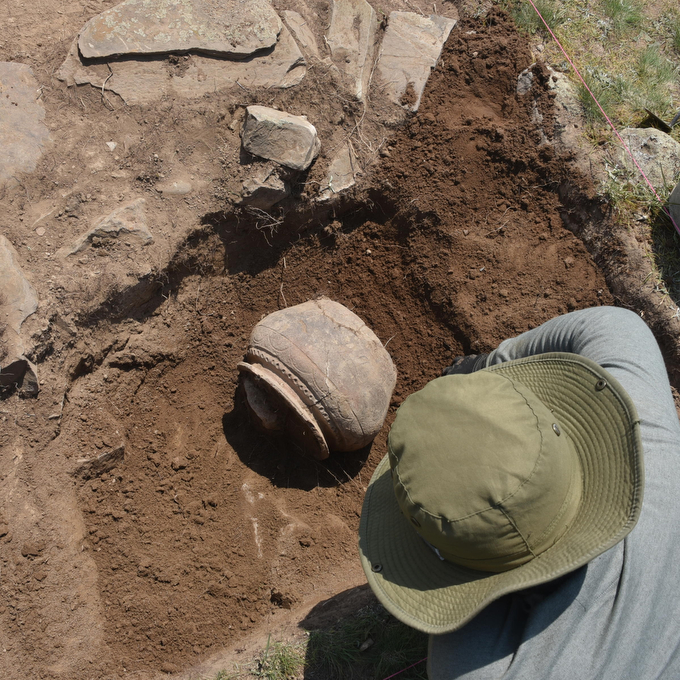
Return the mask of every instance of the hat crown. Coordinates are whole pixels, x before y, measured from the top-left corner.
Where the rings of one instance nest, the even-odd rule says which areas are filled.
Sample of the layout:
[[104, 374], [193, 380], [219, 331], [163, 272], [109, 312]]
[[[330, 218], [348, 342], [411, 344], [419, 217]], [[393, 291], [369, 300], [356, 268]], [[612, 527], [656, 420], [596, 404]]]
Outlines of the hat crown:
[[581, 476], [578, 458], [563, 427], [544, 404], [527, 386], [498, 373], [482, 371], [473, 374], [448, 376], [432, 381], [422, 390], [408, 398], [399, 410], [389, 436], [389, 450], [395, 491], [400, 507], [415, 529], [443, 558], [460, 565], [485, 571], [504, 571], [529, 561], [559, 540], [576, 514], [581, 494]]

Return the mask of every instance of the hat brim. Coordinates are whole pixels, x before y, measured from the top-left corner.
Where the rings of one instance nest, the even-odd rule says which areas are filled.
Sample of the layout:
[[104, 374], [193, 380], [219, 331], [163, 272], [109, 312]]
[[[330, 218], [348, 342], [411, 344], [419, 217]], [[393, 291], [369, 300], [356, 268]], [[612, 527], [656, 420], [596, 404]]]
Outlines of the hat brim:
[[484, 369], [499, 372], [529, 387], [554, 414], [561, 428], [569, 437], [580, 460], [583, 478], [583, 492], [578, 512], [570, 527], [555, 544], [524, 565], [499, 573], [477, 571], [442, 560], [421, 538], [401, 513], [393, 488], [389, 461], [387, 454], [375, 470], [366, 494], [359, 529], [359, 547], [362, 564], [371, 588], [386, 609], [403, 622], [426, 633], [443, 634], [460, 628], [486, 606], [503, 595], [553, 580], [582, 566], [623, 539], [636, 523], [641, 509], [644, 480], [642, 449], [637, 412], [631, 399], [615, 378], [591, 360], [570, 353], [548, 353], [508, 362]]

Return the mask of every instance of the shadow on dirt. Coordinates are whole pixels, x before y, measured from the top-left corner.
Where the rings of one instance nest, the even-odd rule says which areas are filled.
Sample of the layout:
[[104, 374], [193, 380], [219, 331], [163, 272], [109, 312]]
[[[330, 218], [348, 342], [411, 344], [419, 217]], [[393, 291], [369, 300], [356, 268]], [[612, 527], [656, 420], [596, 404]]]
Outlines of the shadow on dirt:
[[395, 619], [379, 604], [366, 584], [342, 592], [335, 596], [316, 605], [300, 623], [300, 627], [310, 632], [306, 650], [304, 680], [344, 680], [349, 677], [358, 680], [381, 680], [396, 674], [408, 680], [426, 680], [427, 635], [405, 625]]
[[241, 393], [237, 390], [232, 411], [225, 413], [222, 419], [223, 431], [227, 442], [245, 465], [258, 474], [267, 478], [277, 487], [310, 490], [316, 487], [331, 487], [338, 486], [356, 477], [363, 467], [370, 453], [371, 445], [354, 452], [332, 452], [330, 458], [321, 462], [306, 456], [301, 448], [290, 438], [266, 433], [253, 422]]

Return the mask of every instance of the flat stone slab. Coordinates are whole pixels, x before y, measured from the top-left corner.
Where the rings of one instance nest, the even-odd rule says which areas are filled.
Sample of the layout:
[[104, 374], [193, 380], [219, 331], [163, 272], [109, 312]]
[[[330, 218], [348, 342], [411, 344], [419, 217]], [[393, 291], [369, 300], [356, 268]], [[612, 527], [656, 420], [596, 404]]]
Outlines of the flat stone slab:
[[326, 37], [333, 61], [350, 78], [352, 85], [352, 92], [360, 101], [366, 96], [373, 64], [375, 35], [377, 27], [377, 16], [371, 5], [365, 0], [333, 0], [331, 23]]
[[84, 65], [79, 57], [77, 43], [74, 42], [66, 59], [57, 73], [57, 77], [71, 86], [86, 84], [118, 94], [128, 105], [152, 103], [166, 96], [176, 96], [195, 98], [231, 87], [250, 88], [289, 88], [299, 83], [304, 78], [307, 69], [305, 59], [288, 29], [284, 26], [274, 49], [269, 53], [241, 61], [211, 58], [195, 54], [191, 55], [187, 68], [181, 75], [171, 70], [166, 60], [137, 61], [133, 60], [113, 61], [106, 65]]
[[[665, 186], [674, 186], [674, 181], [680, 170], [680, 144], [669, 135], [653, 128], [626, 128], [619, 133], [625, 143], [642, 170], [656, 189], [661, 189]], [[618, 143], [613, 153], [614, 161], [632, 177], [639, 178], [640, 182], [644, 182], [637, 167], [625, 149]]]
[[282, 15], [285, 23], [301, 47], [314, 57], [319, 58], [319, 53], [315, 37], [310, 27], [303, 17], [297, 12], [290, 10], [283, 10]]
[[97, 239], [111, 239], [123, 235], [131, 235], [140, 241], [144, 245], [150, 244], [154, 239], [148, 229], [144, 207], [146, 202], [144, 198], [139, 198], [118, 208], [106, 216], [97, 221], [89, 231], [81, 235], [72, 246], [62, 247], [56, 254], [61, 257], [67, 257], [82, 251]]
[[390, 12], [381, 48], [377, 70], [385, 86], [386, 92], [390, 100], [413, 112], [418, 110], [424, 88], [431, 72], [435, 68], [445, 42], [456, 23], [455, 19], [434, 15], [426, 17], [410, 12]]
[[122, 3], [96, 16], [86, 23], [79, 35], [78, 44], [82, 56], [87, 59], [126, 55], [175, 53], [193, 50], [224, 56], [242, 58], [275, 45], [282, 25], [280, 19], [268, 0], [221, 0], [217, 2], [209, 0], [127, 0]]
[[356, 174], [359, 169], [356, 158], [351, 146], [346, 143], [340, 150], [330, 163], [326, 182], [326, 186], [322, 188], [319, 197], [320, 201], [329, 200], [337, 194], [352, 187], [356, 182]]
[[38, 98], [38, 84], [29, 65], [10, 62], [0, 62], [0, 187], [18, 172], [32, 172], [41, 156], [45, 144], [49, 138], [49, 132], [44, 122], [45, 113], [42, 103]]
[[307, 169], [319, 152], [320, 144], [315, 127], [304, 117], [291, 114], [267, 107], [259, 106], [246, 107], [246, 114], [242, 134], [242, 147], [250, 154], [271, 160], [295, 170], [301, 171]]
[[23, 355], [23, 344], [19, 335], [21, 326], [25, 319], [36, 311], [38, 304], [38, 299], [32, 286], [25, 277], [17, 260], [17, 253], [10, 241], [0, 234], [0, 338], [2, 342], [0, 349], [0, 363], [4, 363], [5, 356], [13, 360]]

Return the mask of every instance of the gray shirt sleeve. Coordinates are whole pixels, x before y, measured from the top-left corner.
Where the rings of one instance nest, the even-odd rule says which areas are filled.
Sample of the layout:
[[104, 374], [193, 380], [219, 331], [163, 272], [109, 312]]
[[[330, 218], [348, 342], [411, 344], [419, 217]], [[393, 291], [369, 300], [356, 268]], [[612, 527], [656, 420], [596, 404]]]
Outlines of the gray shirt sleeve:
[[552, 351], [577, 353], [595, 361], [617, 378], [633, 400], [640, 416], [645, 462], [645, 486], [643, 508], [637, 525], [624, 541], [552, 586], [507, 596], [494, 603], [461, 630], [447, 635], [430, 637], [428, 672], [431, 680], [462, 678], [469, 680], [571, 680], [635, 678], [639, 680], [680, 677], [680, 579], [677, 574], [680, 563], [680, 427], [661, 353], [648, 327], [637, 315], [625, 309], [603, 307], [579, 311], [554, 319], [533, 330], [506, 341], [490, 354], [487, 365]]

